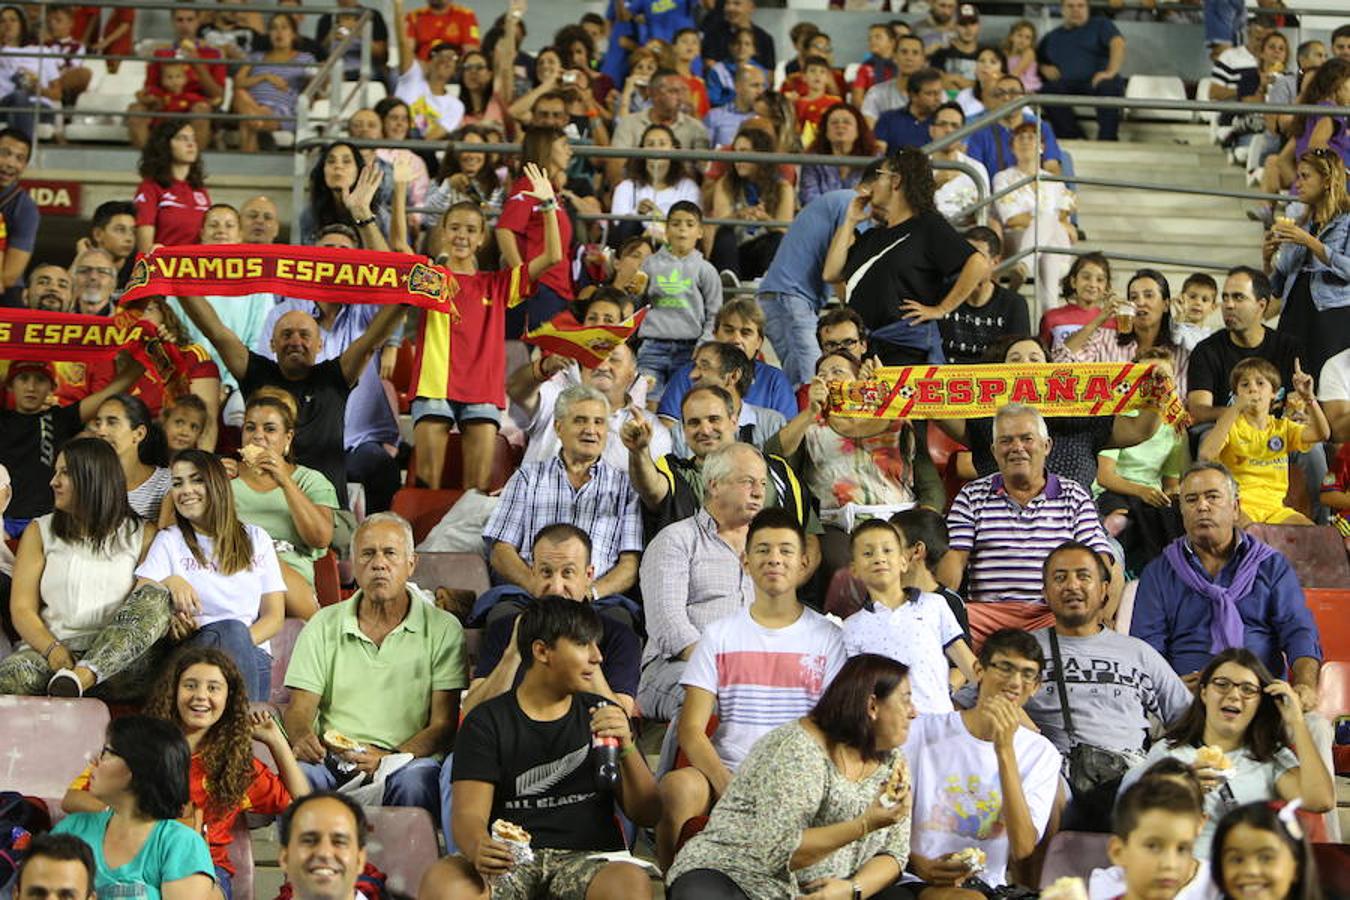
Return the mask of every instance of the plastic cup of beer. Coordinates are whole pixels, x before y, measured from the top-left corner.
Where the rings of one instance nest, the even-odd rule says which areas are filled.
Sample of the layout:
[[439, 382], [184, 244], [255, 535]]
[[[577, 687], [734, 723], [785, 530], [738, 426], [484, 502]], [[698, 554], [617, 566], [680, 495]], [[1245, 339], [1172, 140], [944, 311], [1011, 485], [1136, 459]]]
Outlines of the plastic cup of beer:
[[1133, 303], [1122, 303], [1116, 308], [1115, 315], [1116, 330], [1120, 333], [1125, 334], [1132, 333], [1134, 320], [1136, 313], [1136, 309]]

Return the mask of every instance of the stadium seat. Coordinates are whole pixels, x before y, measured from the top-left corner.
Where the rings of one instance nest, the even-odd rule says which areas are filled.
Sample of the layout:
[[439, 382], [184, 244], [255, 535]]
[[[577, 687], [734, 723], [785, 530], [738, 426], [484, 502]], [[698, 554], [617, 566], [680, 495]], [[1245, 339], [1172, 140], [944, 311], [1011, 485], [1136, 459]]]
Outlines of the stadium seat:
[[[502, 489], [518, 464], [518, 458], [504, 435], [499, 432], [496, 436], [492, 472], [489, 492], [494, 493]], [[452, 432], [449, 436], [442, 475], [442, 489], [463, 489], [462, 436], [457, 432]], [[411, 488], [416, 487], [416, 450], [415, 446], [408, 462], [405, 486]]]
[[[1182, 79], [1174, 75], [1131, 75], [1128, 80], [1124, 96], [1128, 99], [1157, 99], [1185, 101], [1189, 99]], [[1185, 110], [1148, 110], [1140, 111], [1130, 110], [1126, 113], [1130, 118], [1188, 122], [1193, 121], [1193, 113]]]
[[1305, 589], [1305, 599], [1317, 623], [1324, 659], [1331, 660], [1350, 661], [1350, 618], [1346, 614], [1350, 607], [1350, 588], [1334, 589], [1315, 589]]
[[335, 553], [330, 548], [323, 556], [314, 562], [314, 583], [318, 604], [322, 607], [336, 604], [342, 600], [341, 583], [338, 567], [338, 561]]
[[71, 781], [100, 753], [110, 718], [109, 710], [101, 701], [94, 699], [63, 699], [6, 695], [0, 697], [0, 758], [3, 762], [4, 786], [21, 787], [25, 794], [45, 801], [54, 821], [61, 815], [60, 801]]
[[[283, 620], [282, 628], [270, 641], [272, 660], [272, 671], [270, 697], [271, 704], [283, 709], [289, 703], [290, 695], [284, 683], [286, 673], [295, 643], [305, 623], [302, 619], [289, 617]], [[255, 741], [255, 756], [257, 746]]]
[[391, 382], [399, 397], [398, 413], [409, 413], [412, 399], [412, 378], [415, 355], [415, 350], [411, 341], [406, 339], [399, 346], [393, 375]]
[[231, 882], [233, 900], [253, 900], [254, 864], [251, 835], [244, 816], [238, 816], [231, 831], [232, 838], [229, 849], [229, 859], [234, 868], [234, 875]]
[[368, 860], [387, 875], [386, 887], [393, 895], [416, 896], [422, 875], [439, 857], [437, 834], [430, 815], [423, 809], [415, 807], [371, 807], [366, 809], [370, 830], [367, 846]]
[[1247, 527], [1247, 532], [1283, 553], [1295, 570], [1301, 585], [1305, 588], [1350, 588], [1350, 563], [1347, 558], [1344, 540], [1337, 529], [1331, 526], [1308, 527], [1304, 526], [1258, 524]]
[[478, 596], [487, 591], [490, 585], [487, 563], [482, 555], [466, 553], [430, 552], [418, 554], [412, 580], [421, 587], [432, 593], [439, 588], [472, 590]]
[[1350, 897], [1350, 844], [1314, 843], [1312, 849], [1323, 891], [1323, 896], [1327, 898], [1343, 898]]
[[432, 490], [427, 488], [405, 487], [397, 491], [392, 501], [391, 510], [407, 519], [412, 525], [415, 541], [420, 543], [464, 493], [461, 489]]
[[1044, 888], [1059, 878], [1067, 876], [1083, 878], [1085, 883], [1093, 869], [1111, 866], [1107, 853], [1108, 834], [1062, 831], [1055, 835], [1051, 840], [1041, 873], [1040, 887]]

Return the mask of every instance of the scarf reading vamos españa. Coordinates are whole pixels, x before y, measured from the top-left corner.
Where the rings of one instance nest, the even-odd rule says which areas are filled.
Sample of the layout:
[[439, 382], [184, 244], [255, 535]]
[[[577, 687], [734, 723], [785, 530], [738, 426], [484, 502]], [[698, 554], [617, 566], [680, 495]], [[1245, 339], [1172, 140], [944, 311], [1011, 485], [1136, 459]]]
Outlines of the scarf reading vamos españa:
[[346, 304], [409, 304], [457, 316], [452, 300], [459, 286], [449, 271], [416, 255], [341, 248], [243, 244], [239, 245], [183, 245], [159, 248], [137, 259], [122, 303], [154, 296], [236, 296], [268, 292], [299, 299]]
[[1077, 363], [1064, 364], [911, 366], [877, 368], [870, 379], [830, 383], [827, 410], [832, 414], [852, 418], [970, 419], [991, 416], [1002, 406], [1015, 402], [1035, 408], [1045, 416], [1104, 416], [1139, 410], [1157, 410], [1168, 424], [1182, 428], [1188, 419], [1170, 378], [1150, 364], [1130, 363]]

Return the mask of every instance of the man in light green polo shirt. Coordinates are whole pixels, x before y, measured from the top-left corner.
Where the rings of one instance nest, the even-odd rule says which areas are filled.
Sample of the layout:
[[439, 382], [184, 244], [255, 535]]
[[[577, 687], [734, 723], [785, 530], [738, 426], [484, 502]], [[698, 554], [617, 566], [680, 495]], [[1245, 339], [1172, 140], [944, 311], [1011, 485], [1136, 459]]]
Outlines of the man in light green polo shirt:
[[[434, 606], [429, 596], [408, 581], [415, 565], [413, 533], [407, 521], [392, 512], [368, 516], [353, 536], [351, 553], [359, 590], [349, 600], [320, 610], [306, 625], [297, 640], [285, 680], [292, 699], [283, 719], [297, 757], [314, 790], [333, 789], [362, 773], [373, 774], [387, 755], [407, 753], [414, 757], [385, 779], [383, 806], [423, 806], [434, 818], [439, 816], [439, 757], [450, 749], [458, 723], [459, 692], [467, 685], [464, 633], [457, 619]], [[343, 737], [360, 747], [356, 751], [339, 745]]]

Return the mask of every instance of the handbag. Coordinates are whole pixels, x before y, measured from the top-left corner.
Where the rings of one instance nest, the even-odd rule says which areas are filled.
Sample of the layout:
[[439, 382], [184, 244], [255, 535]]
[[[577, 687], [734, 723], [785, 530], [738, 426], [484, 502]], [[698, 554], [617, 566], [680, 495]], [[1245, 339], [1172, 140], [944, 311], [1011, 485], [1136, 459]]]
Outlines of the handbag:
[[1062, 659], [1055, 630], [1053, 626], [1048, 631], [1055, 671], [1055, 680], [1059, 695], [1065, 727], [1070, 743], [1068, 781], [1075, 795], [1086, 795], [1109, 787], [1113, 796], [1124, 775], [1131, 766], [1131, 759], [1124, 754], [1092, 745], [1078, 740], [1074, 726], [1063, 675]]

